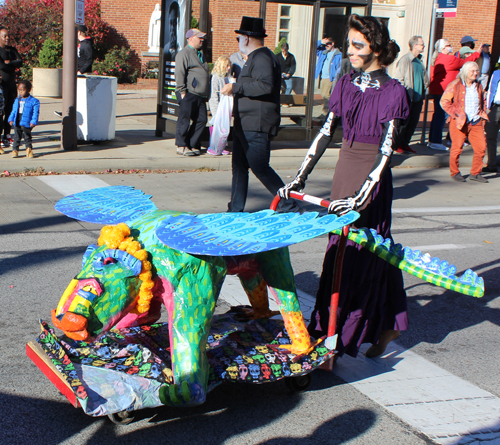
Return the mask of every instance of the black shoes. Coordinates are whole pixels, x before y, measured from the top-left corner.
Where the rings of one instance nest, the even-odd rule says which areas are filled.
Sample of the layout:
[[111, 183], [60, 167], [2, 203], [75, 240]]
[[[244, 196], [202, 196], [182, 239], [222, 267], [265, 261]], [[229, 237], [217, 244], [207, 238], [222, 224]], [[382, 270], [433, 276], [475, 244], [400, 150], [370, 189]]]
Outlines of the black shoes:
[[459, 173], [456, 175], [452, 176], [452, 179], [457, 182], [466, 182], [465, 178]]
[[473, 175], [472, 174], [468, 176], [470, 180], [482, 183], [488, 183], [489, 181], [483, 177], [482, 178], [481, 174]]
[[59, 117], [62, 118], [62, 112], [58, 111], [54, 111], [54, 114]]
[[483, 173], [497, 173], [498, 171], [496, 166], [485, 166], [487, 167], [483, 167], [482, 170]]

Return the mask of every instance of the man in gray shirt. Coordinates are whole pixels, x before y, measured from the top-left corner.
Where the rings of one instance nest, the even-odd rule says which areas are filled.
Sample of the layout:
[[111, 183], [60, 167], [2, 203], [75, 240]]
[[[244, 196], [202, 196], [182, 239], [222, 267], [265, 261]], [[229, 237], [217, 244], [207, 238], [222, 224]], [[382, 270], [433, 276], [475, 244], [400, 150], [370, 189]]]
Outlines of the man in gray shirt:
[[201, 50], [206, 34], [196, 29], [189, 29], [186, 34], [188, 45], [177, 53], [175, 60], [176, 64], [175, 69], [176, 93], [179, 104], [179, 111], [176, 129], [176, 138], [177, 154], [185, 156], [193, 156], [200, 155], [200, 139], [207, 122], [207, 111], [206, 104], [210, 91], [210, 82], [208, 65]]

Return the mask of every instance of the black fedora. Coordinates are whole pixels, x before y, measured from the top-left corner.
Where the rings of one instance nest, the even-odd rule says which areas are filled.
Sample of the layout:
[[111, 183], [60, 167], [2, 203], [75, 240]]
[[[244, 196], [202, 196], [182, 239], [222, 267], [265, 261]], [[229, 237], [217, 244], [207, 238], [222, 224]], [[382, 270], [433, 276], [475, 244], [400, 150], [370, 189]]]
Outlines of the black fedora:
[[249, 17], [243, 16], [239, 30], [235, 30], [236, 33], [246, 35], [252, 37], [257, 37], [262, 38], [267, 37], [266, 31], [264, 27], [264, 22], [262, 18]]

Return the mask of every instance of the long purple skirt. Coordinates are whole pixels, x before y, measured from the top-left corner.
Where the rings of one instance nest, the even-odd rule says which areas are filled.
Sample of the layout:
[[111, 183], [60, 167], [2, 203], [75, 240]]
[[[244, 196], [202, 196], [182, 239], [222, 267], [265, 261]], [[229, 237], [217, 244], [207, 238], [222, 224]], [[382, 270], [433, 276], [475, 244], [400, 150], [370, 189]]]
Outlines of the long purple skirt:
[[[340, 355], [346, 354], [356, 357], [361, 343], [376, 343], [382, 331], [389, 330], [406, 330], [408, 326], [406, 296], [401, 270], [393, 266], [352, 242], [348, 240], [344, 259], [338, 309], [337, 328], [338, 337], [337, 348]], [[354, 226], [372, 228], [385, 238], [392, 238], [390, 231], [392, 200], [393, 196], [392, 175], [390, 168], [386, 168], [372, 195], [370, 203], [361, 211], [361, 216]], [[310, 334], [316, 338], [326, 335], [328, 329], [329, 311], [333, 280], [333, 271], [339, 236], [330, 236], [315, 304], [308, 329]], [[374, 161], [366, 162], [364, 167], [358, 161], [355, 174], [348, 168], [354, 165], [342, 155], [343, 145], [336, 169], [333, 184], [332, 199], [338, 199], [335, 183], [341, 184], [341, 197], [350, 196], [360, 187], [363, 181], [352, 181], [353, 176], [366, 178]], [[369, 148], [368, 144], [355, 144], [359, 146], [348, 147], [343, 153], [348, 157], [352, 153], [352, 149]], [[349, 182], [353, 183], [349, 192]]]

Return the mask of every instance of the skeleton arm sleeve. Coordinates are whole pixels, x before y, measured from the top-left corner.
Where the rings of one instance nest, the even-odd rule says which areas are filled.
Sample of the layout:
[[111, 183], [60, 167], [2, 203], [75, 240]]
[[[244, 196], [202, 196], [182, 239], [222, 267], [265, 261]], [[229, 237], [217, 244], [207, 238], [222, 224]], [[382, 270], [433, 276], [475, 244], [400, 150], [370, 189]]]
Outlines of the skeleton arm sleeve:
[[319, 160], [325, 152], [333, 137], [333, 135], [340, 119], [340, 117], [335, 116], [333, 112], [330, 112], [323, 126], [315, 138], [311, 145], [301, 166], [298, 171], [294, 180], [280, 189], [278, 192], [280, 197], [288, 199], [290, 191], [301, 191], [305, 186], [305, 182]]
[[371, 171], [359, 190], [355, 192], [353, 196], [338, 200], [332, 201], [329, 207], [329, 213], [334, 213], [338, 215], [342, 215], [352, 210], [356, 210], [364, 205], [371, 195], [376, 185], [380, 180], [382, 174], [385, 169], [390, 164], [390, 160], [393, 150], [393, 143], [399, 132], [400, 124], [400, 120], [394, 119], [384, 124], [384, 129], [378, 153]]

